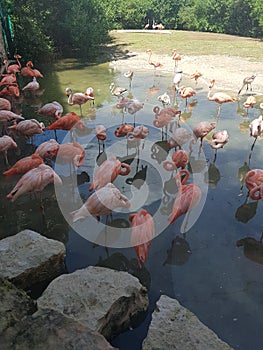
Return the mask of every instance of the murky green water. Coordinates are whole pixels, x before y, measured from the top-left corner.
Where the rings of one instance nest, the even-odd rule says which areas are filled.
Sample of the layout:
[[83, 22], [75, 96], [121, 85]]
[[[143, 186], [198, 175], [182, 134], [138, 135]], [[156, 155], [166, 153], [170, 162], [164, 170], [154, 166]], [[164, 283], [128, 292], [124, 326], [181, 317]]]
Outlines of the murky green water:
[[[125, 140], [115, 138], [114, 131], [122, 122], [122, 113], [114, 107], [118, 99], [110, 94], [109, 86], [112, 81], [117, 85], [129, 88], [129, 80], [120, 72], [110, 69], [108, 65], [88, 66], [69, 60], [60, 63], [55, 70], [49, 70], [40, 82], [41, 88], [45, 90], [41, 96], [20, 101], [23, 115], [28, 118], [36, 117], [36, 109], [45, 103], [57, 100], [63, 105], [65, 113], [69, 111], [79, 112], [78, 106], [68, 106], [65, 90], [69, 85], [74, 91], [84, 91], [89, 85], [95, 89], [95, 106], [88, 104], [83, 106], [83, 118], [88, 128], [87, 132], [75, 134], [76, 140], [86, 146], [86, 157], [83, 165], [72, 178], [69, 165], [58, 165], [56, 169], [62, 177], [65, 187], [65, 197], [59, 197], [59, 205], [52, 186], [45, 189], [43, 194], [45, 211], [44, 218], [34, 196], [24, 195], [14, 203], [8, 202], [5, 197], [17, 182], [17, 177], [6, 179], [1, 174], [0, 183], [1, 188], [0, 207], [1, 224], [0, 233], [1, 238], [14, 234], [25, 228], [29, 228], [64, 242], [67, 248], [66, 264], [69, 272], [91, 265], [99, 265], [127, 271], [139, 277], [142, 283], [149, 288], [150, 308], [144, 319], [136, 323], [134, 329], [124, 333], [112, 342], [115, 346], [127, 350], [140, 349], [140, 343], [146, 334], [154, 304], [161, 294], [166, 294], [177, 299], [199, 317], [202, 321], [235, 349], [262, 349], [260, 336], [263, 325], [262, 311], [263, 261], [263, 247], [260, 242], [262, 230], [262, 201], [256, 202], [246, 198], [247, 191], [240, 182], [239, 175], [243, 168], [263, 168], [262, 140], [257, 140], [249, 163], [250, 148], [253, 142], [249, 135], [249, 122], [260, 115], [259, 103], [247, 115], [242, 106], [244, 95], [239, 103], [223, 104], [216, 129], [227, 129], [230, 137], [227, 146], [218, 150], [215, 162], [215, 152], [205, 140], [203, 151], [199, 156], [197, 143], [191, 156], [191, 180], [199, 183], [203, 190], [203, 196], [199, 208], [187, 222], [184, 215], [168, 226], [168, 219], [175, 194], [169, 175], [162, 175], [162, 161], [169, 156], [161, 140], [161, 131], [152, 126], [154, 104], [161, 106], [156, 97], [166, 92], [171, 93], [172, 75], [135, 72], [128, 96], [144, 101], [144, 108], [136, 114], [136, 123], [149, 126], [150, 133], [144, 148], [140, 148], [139, 156], [136, 155], [136, 148], [128, 148]], [[88, 189], [99, 152], [98, 145], [94, 132], [95, 125], [101, 123], [108, 127], [105, 153], [100, 157], [106, 157], [115, 152], [118, 156], [130, 159], [132, 172], [126, 177], [118, 177], [114, 184], [134, 202], [133, 211], [137, 210], [136, 206], [146, 208], [152, 215], [157, 217], [156, 224], [160, 234], [153, 240], [147, 261], [143, 269], [138, 269], [134, 249], [129, 246], [129, 239], [122, 230], [129, 225], [129, 212], [117, 210], [113, 215], [112, 226], [119, 230], [108, 228], [108, 249], [101, 245], [105, 237], [104, 228], [89, 220], [85, 221], [86, 234], [81, 222], [71, 227], [61, 213], [61, 202], [65, 214], [77, 205], [77, 196], [85, 200], [89, 194]], [[207, 100], [207, 88], [197, 84], [194, 108], [185, 107], [185, 101], [177, 95], [172, 95], [173, 101], [183, 112], [184, 121], [181, 125], [189, 130], [202, 120], [215, 121], [216, 104]], [[32, 153], [35, 147], [42, 142], [55, 137], [51, 130], [34, 138], [34, 146], [27, 143], [22, 138], [17, 139], [19, 150], [8, 154], [11, 165], [19, 158]], [[253, 237], [257, 242], [249, 247], [237, 246], [237, 240]], [[58, 142], [63, 142], [67, 132], [57, 131]], [[182, 84], [194, 86], [194, 82], [184, 76]], [[133, 116], [125, 115], [125, 121], [133, 124]], [[137, 186], [131, 184], [136, 177], [143, 181]], [[1, 156], [1, 170], [6, 168]], [[47, 123], [44, 117], [37, 117], [43, 121]], [[184, 227], [187, 233], [181, 233]]]

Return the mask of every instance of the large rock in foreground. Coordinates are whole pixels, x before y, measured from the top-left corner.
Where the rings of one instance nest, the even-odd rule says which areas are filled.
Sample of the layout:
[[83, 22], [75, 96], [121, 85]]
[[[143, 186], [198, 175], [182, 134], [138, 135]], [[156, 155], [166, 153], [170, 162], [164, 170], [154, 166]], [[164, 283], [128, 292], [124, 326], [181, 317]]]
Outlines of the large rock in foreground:
[[106, 339], [110, 339], [115, 335], [126, 329], [130, 326], [133, 317], [142, 311], [146, 310], [148, 306], [148, 298], [146, 288], [141, 285], [138, 279], [126, 272], [115, 271], [107, 268], [92, 266], [81, 270], [78, 270], [73, 273], [63, 275], [52, 281], [37, 302], [39, 309], [53, 309], [87, 325], [92, 330], [100, 332]]
[[63, 243], [45, 237], [31, 230], [24, 230], [13, 236], [8, 237], [0, 241], [0, 277], [4, 277], [11, 281], [19, 288], [26, 289], [37, 283], [45, 281], [49, 281], [66, 271], [65, 270], [64, 260], [65, 256], [65, 247]]
[[[6, 279], [0, 277], [0, 334], [7, 328], [13, 325], [27, 315], [32, 314], [36, 311], [36, 304], [24, 291], [19, 289]], [[1, 345], [1, 339], [0, 342]]]
[[147, 337], [144, 341], [143, 344], [142, 350], [221, 350], [228, 350], [232, 349], [231, 347], [221, 340], [220, 340], [216, 334], [202, 323], [192, 312], [180, 305], [178, 301], [167, 296], [162, 295], [157, 303], [157, 307], [152, 316], [152, 319]]
[[109, 344], [101, 334], [90, 330], [87, 326], [82, 324], [55, 311], [49, 310], [43, 310], [25, 318], [22, 322], [16, 323], [14, 327], [9, 328], [0, 338], [1, 342], [1, 350], [12, 350], [16, 349], [23, 350], [70, 350], [74, 349], [79, 350], [111, 350], [115, 349]]

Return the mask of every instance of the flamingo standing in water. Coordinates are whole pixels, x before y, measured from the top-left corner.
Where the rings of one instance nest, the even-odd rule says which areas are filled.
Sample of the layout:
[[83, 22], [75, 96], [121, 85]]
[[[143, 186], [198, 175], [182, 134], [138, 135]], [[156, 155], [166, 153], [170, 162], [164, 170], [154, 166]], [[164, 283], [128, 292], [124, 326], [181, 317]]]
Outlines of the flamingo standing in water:
[[[175, 115], [179, 115], [179, 119], [180, 117], [181, 111], [168, 107], [162, 109], [161, 110], [159, 106], [155, 106], [153, 109], [153, 110], [155, 114], [155, 118], [153, 121], [153, 125], [158, 128], [163, 128], [168, 126], [169, 123], [170, 125], [170, 130], [172, 133], [172, 127], [174, 123], [174, 119]], [[162, 138], [163, 136], [163, 131], [162, 133]]]
[[106, 127], [104, 125], [100, 124], [98, 125], [97, 125], [95, 129], [96, 135], [99, 145], [99, 154], [100, 152], [100, 145], [102, 142], [103, 149], [104, 151], [105, 145], [105, 141], [107, 137], [106, 132]]
[[81, 120], [75, 112], [70, 112], [66, 114], [47, 127], [48, 130], [65, 130], [70, 131], [71, 139], [73, 139], [73, 128], [75, 128], [79, 130], [85, 130], [86, 128], [85, 122]]
[[90, 195], [82, 207], [70, 213], [73, 222], [83, 219], [89, 216], [93, 216], [100, 220], [100, 216], [107, 215], [111, 214], [114, 209], [119, 208], [129, 208], [131, 204], [127, 197], [121, 194], [121, 193], [112, 183], [108, 183], [103, 187], [99, 189]]
[[163, 166], [165, 170], [169, 171], [173, 171], [178, 169], [179, 168], [184, 169], [187, 165], [189, 161], [189, 159], [188, 152], [184, 150], [176, 150], [172, 155], [172, 160], [166, 160], [163, 162]]
[[14, 56], [17, 62], [17, 64], [14, 64], [8, 65], [8, 60], [6, 59], [3, 61], [5, 65], [6, 71], [9, 75], [10, 74], [14, 73], [15, 74], [20, 72], [21, 68], [21, 64], [19, 60], [22, 57], [18, 54], [17, 54]]
[[11, 105], [10, 101], [5, 98], [1, 98], [0, 96], [0, 110], [6, 110], [11, 111]]
[[156, 68], [160, 68], [164, 65], [159, 61], [153, 61], [151, 58], [153, 53], [151, 49], [149, 49], [145, 52], [149, 54], [148, 60], [148, 64], [152, 65], [154, 67], [154, 71], [156, 71]]
[[259, 117], [251, 121], [249, 125], [250, 131], [250, 136], [254, 137], [254, 141], [251, 147], [250, 155], [249, 156], [249, 161], [252, 155], [252, 152], [258, 137], [260, 137], [263, 132], [263, 117], [261, 114]]
[[236, 98], [234, 98], [227, 94], [223, 92], [219, 92], [215, 93], [211, 96], [212, 89], [215, 83], [215, 81], [214, 79], [210, 81], [209, 90], [207, 97], [209, 101], [213, 101], [217, 103], [218, 107], [217, 116], [216, 115], [217, 119], [220, 115], [220, 113], [221, 105], [224, 103], [231, 102], [235, 102], [236, 100]]
[[148, 255], [151, 243], [155, 233], [155, 228], [154, 221], [151, 215], [144, 209], [134, 214], [130, 214], [129, 219], [131, 222], [131, 236], [130, 241], [135, 250], [138, 262], [139, 267], [141, 268], [143, 263], [145, 263]]
[[203, 121], [194, 126], [194, 130], [193, 128], [194, 140], [191, 141], [190, 148], [191, 149], [193, 143], [196, 143], [199, 138], [200, 138], [200, 150], [203, 145], [203, 138], [210, 132], [214, 129], [216, 124], [213, 122]]
[[44, 215], [44, 210], [42, 202], [42, 192], [47, 185], [52, 183], [56, 185], [62, 185], [62, 182], [60, 178], [51, 167], [44, 164], [40, 164], [39, 166], [28, 171], [22, 176], [15, 186], [7, 196], [7, 198], [13, 202], [19, 197], [24, 194], [33, 192], [34, 194], [40, 193], [40, 206]]
[[249, 191], [249, 195], [252, 199], [257, 200], [262, 199], [263, 201], [263, 170], [261, 169], [253, 169], [249, 171], [248, 171], [246, 175], [245, 176], [245, 184]]
[[[169, 219], [171, 225], [178, 217], [184, 214], [188, 213], [196, 206], [197, 206], [201, 198], [201, 191], [200, 187], [194, 184], [185, 184], [189, 177], [189, 172], [185, 169], [178, 172], [175, 176], [176, 183], [179, 190], [174, 203], [173, 206], [172, 212]], [[181, 180], [183, 174], [186, 176]]]
[[28, 120], [23, 120], [17, 124], [9, 127], [8, 129], [12, 131], [16, 131], [17, 133], [30, 138], [31, 137], [32, 137], [36, 134], [41, 134], [45, 129], [45, 127], [43, 123], [41, 122], [39, 122], [35, 119], [30, 119]]
[[57, 155], [58, 151], [60, 146], [56, 140], [52, 139], [49, 140], [44, 142], [39, 145], [35, 151], [35, 154], [39, 155], [42, 159], [50, 159]]
[[58, 119], [62, 116], [63, 111], [63, 107], [59, 102], [55, 101], [43, 105], [41, 108], [39, 108], [37, 112], [40, 116], [41, 115], [53, 118]]
[[27, 84], [22, 88], [22, 91], [31, 91], [33, 93], [37, 90], [39, 89], [40, 85], [38, 82], [36, 77], [33, 77], [33, 80]]
[[73, 105], [79, 105], [80, 109], [80, 113], [82, 117], [82, 105], [86, 103], [91, 100], [95, 100], [93, 99], [95, 98], [85, 93], [79, 93], [81, 92], [75, 93], [73, 93], [72, 89], [68, 87], [66, 89], [66, 94], [68, 97], [68, 104], [72, 106]]
[[24, 174], [30, 170], [39, 166], [39, 165], [44, 163], [42, 158], [38, 155], [36, 154], [32, 154], [32, 155], [25, 157], [19, 160], [8, 170], [3, 173], [6, 177], [9, 177], [13, 175], [19, 175]]
[[123, 87], [115, 86], [115, 84], [113, 81], [110, 85], [110, 91], [112, 95], [118, 97], [122, 97], [125, 92], [126, 94], [127, 90], [127, 89]]
[[16, 143], [10, 136], [6, 135], [5, 135], [1, 137], [0, 138], [0, 152], [3, 152], [4, 154], [6, 164], [9, 165], [9, 162], [7, 156], [7, 152], [8, 150], [13, 148], [17, 148], [17, 144]]
[[134, 116], [134, 128], [135, 126], [135, 121], [136, 113], [143, 108], [144, 104], [138, 100], [136, 99], [130, 99], [126, 102], [125, 106], [125, 110], [130, 114]]
[[21, 68], [21, 70], [20, 75], [24, 77], [30, 77], [43, 78], [43, 74], [38, 70], [33, 68], [34, 66], [31, 60], [26, 63], [26, 66]]
[[168, 145], [170, 149], [179, 147], [180, 148], [187, 142], [188, 142], [191, 137], [191, 135], [185, 128], [179, 127], [174, 130], [172, 134], [168, 140]]
[[63, 163], [73, 163], [76, 167], [80, 167], [83, 164], [86, 153], [83, 147], [77, 142], [70, 143], [69, 141], [69, 143], [65, 143], [60, 145], [57, 153], [57, 160], [62, 162]]
[[187, 106], [187, 99], [195, 95], [196, 93], [196, 92], [193, 88], [189, 87], [182, 86], [179, 90], [181, 97], [186, 100], [186, 105], [184, 106]]
[[246, 108], [247, 112], [247, 116], [248, 114], [248, 110], [249, 108], [253, 108], [256, 103], [257, 102], [255, 97], [251, 95], [252, 96], [248, 96], [246, 100], [243, 104], [244, 108]]
[[111, 156], [110, 158], [106, 160], [97, 168], [92, 182], [89, 188], [89, 191], [96, 190], [103, 187], [108, 183], [113, 182], [117, 177], [119, 175], [125, 176], [129, 174], [131, 169], [129, 165], [125, 163], [121, 163], [115, 156]]
[[212, 135], [212, 140], [209, 142], [211, 147], [214, 149], [215, 149], [215, 153], [214, 162], [216, 161], [217, 151], [219, 148], [223, 148], [226, 143], [228, 143], [229, 139], [229, 136], [227, 130], [217, 130], [219, 131], [215, 131]]
[[190, 75], [190, 78], [195, 80], [196, 84], [197, 84], [198, 79], [202, 76], [202, 73], [198, 71], [196, 71], [196, 72]]
[[174, 61], [174, 65], [175, 63], [174, 67], [174, 71], [175, 71], [177, 66], [178, 66], [178, 63], [181, 59], [181, 55], [177, 53], [177, 49], [173, 49], [172, 54], [172, 58]]

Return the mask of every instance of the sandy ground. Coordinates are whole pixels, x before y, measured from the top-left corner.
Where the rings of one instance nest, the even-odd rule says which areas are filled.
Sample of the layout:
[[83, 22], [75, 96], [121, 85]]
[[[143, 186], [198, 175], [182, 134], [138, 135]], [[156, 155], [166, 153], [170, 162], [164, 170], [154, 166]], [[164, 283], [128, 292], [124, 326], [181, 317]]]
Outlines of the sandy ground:
[[[219, 55], [208, 55], [206, 56], [183, 56], [177, 67], [177, 71], [183, 71], [184, 75], [189, 76], [197, 70], [201, 72], [202, 76], [199, 80], [208, 85], [211, 79], [215, 79], [215, 85], [214, 90], [231, 90], [234, 96], [241, 87], [244, 78], [253, 74], [257, 74], [252, 86], [253, 94], [263, 95], [263, 62], [252, 62], [244, 58]], [[115, 69], [122, 71], [131, 70], [136, 71], [149, 70], [153, 70], [153, 67], [147, 63], [148, 58], [148, 54], [146, 53], [129, 52], [125, 59], [113, 60], [110, 65]], [[174, 62], [170, 56], [166, 55], [161, 56], [153, 55], [152, 60], [159, 61], [163, 64], [163, 67], [157, 69], [174, 75]], [[241, 95], [247, 93], [244, 88]]]

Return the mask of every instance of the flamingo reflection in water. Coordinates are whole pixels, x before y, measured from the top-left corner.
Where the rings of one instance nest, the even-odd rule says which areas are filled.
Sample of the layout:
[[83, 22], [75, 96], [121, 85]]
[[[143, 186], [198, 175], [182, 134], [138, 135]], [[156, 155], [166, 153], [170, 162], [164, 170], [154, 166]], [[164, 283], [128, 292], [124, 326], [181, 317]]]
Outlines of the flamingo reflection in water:
[[155, 227], [153, 218], [144, 208], [142, 210], [136, 213], [130, 215], [129, 219], [131, 222], [131, 236], [130, 241], [135, 250], [139, 267], [141, 268], [143, 263], [145, 263], [148, 255], [151, 243], [155, 233]]
[[[197, 206], [201, 198], [201, 191], [200, 187], [194, 184], [185, 184], [189, 177], [189, 172], [185, 169], [178, 172], [175, 176], [176, 183], [178, 187], [178, 193], [174, 202], [172, 212], [169, 219], [171, 225], [177, 218], [178, 218], [182, 215], [187, 214], [196, 206]], [[186, 176], [182, 179], [182, 175]]]

